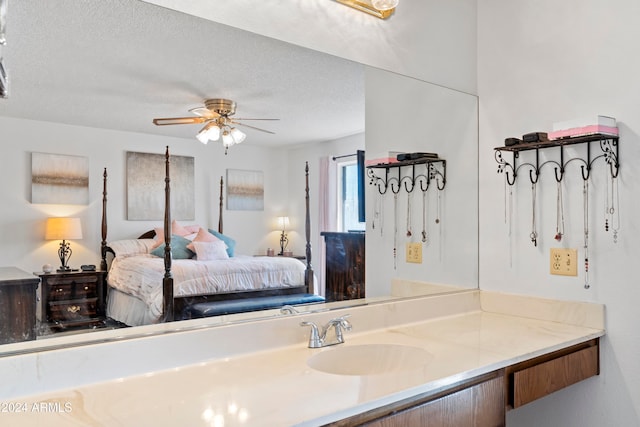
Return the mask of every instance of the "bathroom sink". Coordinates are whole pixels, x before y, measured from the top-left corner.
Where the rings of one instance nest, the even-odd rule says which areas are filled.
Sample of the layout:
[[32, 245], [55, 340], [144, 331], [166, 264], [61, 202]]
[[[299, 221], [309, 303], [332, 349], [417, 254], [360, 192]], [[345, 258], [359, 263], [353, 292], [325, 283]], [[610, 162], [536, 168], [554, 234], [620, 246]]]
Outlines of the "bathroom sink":
[[325, 350], [314, 355], [307, 360], [308, 366], [316, 370], [327, 373], [341, 375], [352, 375], [357, 376], [383, 374], [418, 369], [428, 364], [433, 356], [427, 351], [421, 348], [401, 345], [381, 344], [371, 344], [369, 345], [343, 345]]

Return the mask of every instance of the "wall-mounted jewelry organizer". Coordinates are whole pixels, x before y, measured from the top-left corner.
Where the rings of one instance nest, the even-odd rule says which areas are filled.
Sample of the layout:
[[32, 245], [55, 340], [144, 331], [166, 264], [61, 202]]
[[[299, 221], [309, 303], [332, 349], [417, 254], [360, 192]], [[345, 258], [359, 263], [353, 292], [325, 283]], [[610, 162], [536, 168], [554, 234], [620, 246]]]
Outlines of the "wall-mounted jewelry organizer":
[[[407, 225], [406, 236], [409, 238], [421, 236], [421, 241], [424, 245], [429, 241], [427, 229], [427, 192], [433, 184], [437, 190], [437, 203], [435, 223], [441, 226], [441, 196], [446, 184], [446, 160], [435, 157], [424, 157], [416, 159], [406, 160], [393, 163], [386, 163], [367, 166], [367, 175], [370, 180], [370, 185], [375, 185], [379, 194], [376, 210], [373, 216], [372, 229], [379, 227], [382, 233], [383, 228], [381, 224], [375, 225], [382, 222], [380, 207], [382, 197], [390, 190], [393, 195], [393, 255], [394, 269], [397, 269], [398, 241], [398, 194], [404, 189], [407, 194], [407, 206], [406, 217]], [[412, 192], [417, 189], [422, 193], [422, 230], [419, 235], [412, 231], [411, 210]], [[384, 170], [384, 176], [378, 176], [374, 170]]]
[[[509, 187], [508, 193], [509, 201], [505, 198], [505, 222], [512, 209], [512, 189], [522, 169], [528, 169], [531, 186], [532, 206], [532, 224], [530, 238], [533, 245], [537, 246], [539, 236], [537, 231], [536, 210], [536, 188], [543, 168], [548, 165], [553, 166], [555, 178], [557, 182], [556, 231], [554, 239], [559, 242], [564, 236], [564, 213], [562, 191], [562, 183], [567, 166], [573, 162], [578, 162], [583, 180], [583, 222], [585, 289], [589, 289], [589, 239], [590, 235], [589, 224], [589, 180], [592, 167], [597, 159], [602, 158], [609, 167], [610, 185], [606, 183], [605, 232], [612, 228], [614, 243], [617, 243], [619, 223], [619, 204], [617, 179], [620, 167], [619, 158], [619, 136], [600, 134], [565, 138], [556, 140], [515, 144], [511, 146], [496, 147], [494, 155], [495, 159], [498, 164], [498, 173], [504, 173], [506, 182]], [[586, 156], [575, 156], [566, 159], [565, 147], [577, 144], [586, 144]], [[557, 150], [557, 160], [546, 160], [540, 164], [540, 153], [541, 149]], [[534, 161], [518, 163], [521, 152], [535, 150]], [[506, 161], [504, 155], [507, 151], [512, 153], [511, 161]], [[592, 145], [597, 145], [600, 150], [595, 156], [592, 151]], [[511, 219], [508, 226], [511, 227]]]
[[[599, 158], [603, 158], [610, 167], [612, 177], [616, 178], [618, 174], [619, 164], [618, 141], [619, 137], [599, 134], [575, 137], [549, 141], [530, 143], [524, 143], [511, 146], [495, 147], [495, 158], [498, 164], [498, 173], [504, 173], [508, 184], [513, 186], [521, 168], [529, 168], [529, 176], [531, 183], [535, 184], [538, 180], [543, 167], [547, 165], [554, 165], [555, 178], [558, 182], [562, 181], [567, 165], [574, 161], [581, 162], [581, 173], [584, 180], [588, 180], [593, 163]], [[587, 144], [587, 158], [575, 157], [566, 160], [564, 147], [577, 144]], [[542, 163], [539, 162], [539, 150], [554, 147], [559, 149], [559, 161], [553, 160], [548, 160]], [[521, 151], [535, 150], [535, 163], [528, 162], [517, 164]], [[594, 157], [591, 150], [592, 142], [598, 142], [601, 153]], [[512, 152], [512, 162], [506, 161], [503, 156], [503, 152]]]
[[[408, 160], [392, 163], [387, 163], [367, 166], [367, 176], [369, 177], [371, 185], [376, 185], [378, 192], [384, 196], [390, 189], [392, 193], [397, 194], [404, 188], [407, 193], [411, 193], [416, 187], [422, 192], [426, 192], [434, 180], [438, 190], [444, 190], [446, 183], [446, 160], [438, 158], [420, 158], [422, 159]], [[385, 172], [384, 177], [378, 176], [373, 169], [384, 170]], [[410, 174], [404, 174], [402, 173], [410, 168]]]

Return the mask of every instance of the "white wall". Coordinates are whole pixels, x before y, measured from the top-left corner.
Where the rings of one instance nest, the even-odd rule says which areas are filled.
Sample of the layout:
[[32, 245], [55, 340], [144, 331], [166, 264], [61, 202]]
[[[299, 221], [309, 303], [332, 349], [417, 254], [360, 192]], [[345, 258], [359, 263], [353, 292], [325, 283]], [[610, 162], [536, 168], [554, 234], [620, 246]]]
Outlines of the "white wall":
[[[388, 295], [392, 277], [475, 288], [478, 282], [477, 163], [477, 97], [377, 69], [366, 68], [366, 159], [376, 159], [391, 151], [408, 152], [434, 152], [447, 161], [446, 174], [446, 185], [443, 191], [437, 191], [437, 183], [432, 180], [426, 195], [427, 215], [427, 243], [421, 242], [423, 213], [422, 204], [422, 193], [417, 187], [411, 194], [410, 208], [412, 235], [407, 237], [407, 211], [409, 207], [408, 192], [403, 188], [397, 195], [397, 213], [391, 189], [381, 197], [376, 187], [369, 185], [367, 193], [366, 286], [368, 296]], [[406, 243], [421, 243], [423, 258], [423, 263], [406, 263]], [[380, 207], [377, 228], [373, 229], [374, 210], [377, 203]], [[416, 166], [415, 175], [426, 173], [425, 166]], [[378, 177], [385, 177], [385, 169], [372, 169]], [[411, 167], [403, 167], [402, 177], [412, 173]], [[389, 176], [397, 177], [398, 169], [391, 169]], [[399, 229], [394, 239], [394, 221]], [[396, 258], [394, 263], [394, 240], [396, 244]], [[440, 216], [436, 213], [440, 198]]]
[[[100, 255], [102, 192], [102, 174], [105, 167], [108, 171], [108, 240], [135, 238], [143, 232], [161, 224], [161, 221], [126, 221], [126, 151], [163, 153], [168, 144], [171, 154], [195, 157], [195, 221], [180, 221], [184, 224], [196, 223], [216, 229], [218, 224], [219, 180], [230, 169], [264, 170], [265, 188], [265, 211], [224, 211], [224, 232], [238, 241], [238, 252], [247, 254], [262, 253], [267, 246], [275, 247], [278, 238], [270, 219], [275, 218], [287, 203], [287, 193], [280, 190], [288, 177], [288, 164], [282, 160], [286, 153], [280, 149], [267, 149], [245, 145], [233, 146], [226, 157], [220, 144], [202, 145], [193, 139], [189, 140], [0, 117], [3, 146], [0, 195], [3, 201], [0, 207], [0, 232], [3, 238], [0, 250], [1, 265], [14, 265], [26, 271], [39, 271], [44, 262], [58, 266], [57, 249], [59, 242], [44, 241], [44, 223], [48, 216], [79, 216], [82, 220], [84, 239], [72, 242], [73, 255], [69, 263], [74, 267], [89, 263], [98, 264]], [[89, 158], [90, 170], [89, 185], [90, 205], [48, 205], [31, 203], [31, 152], [37, 152], [84, 156]], [[279, 162], [282, 168], [271, 167]]]
[[436, 0], [403, 0], [390, 18], [384, 21], [343, 5], [333, 0], [284, 1], [280, 0], [236, 0], [229, 2], [166, 0], [146, 0], [152, 3], [274, 38], [376, 67], [415, 77], [441, 85], [476, 94], [476, 0], [457, 0], [444, 2]]
[[[509, 413], [508, 426], [640, 426], [640, 335], [637, 330], [640, 323], [640, 288], [637, 283], [637, 255], [640, 251], [640, 233], [635, 221], [640, 205], [636, 196], [640, 171], [634, 162], [640, 158], [640, 86], [637, 82], [640, 71], [638, 52], [640, 4], [634, 0], [510, 1], [489, 0], [478, 3], [478, 88], [480, 101], [480, 289], [601, 303], [606, 305], [607, 336], [602, 340], [601, 375]], [[566, 235], [561, 244], [554, 241], [556, 185], [551, 167], [545, 170], [538, 187], [538, 231], [541, 237], [538, 247], [533, 247], [528, 236], [531, 230], [531, 193], [527, 172], [523, 173], [514, 189], [514, 217], [511, 241], [504, 220], [504, 177], [496, 173], [497, 165], [493, 157], [493, 147], [503, 145], [504, 138], [535, 131], [550, 131], [554, 122], [596, 114], [610, 115], [618, 118], [620, 130], [620, 237], [617, 245], [604, 229], [605, 168], [601, 159], [594, 164], [590, 189], [590, 244], [589, 249], [590, 289], [584, 289], [585, 272], [580, 268], [578, 278], [550, 276], [549, 271], [549, 248], [559, 246], [579, 249], [579, 260], [583, 258], [582, 183], [577, 166], [569, 166], [564, 184]]]

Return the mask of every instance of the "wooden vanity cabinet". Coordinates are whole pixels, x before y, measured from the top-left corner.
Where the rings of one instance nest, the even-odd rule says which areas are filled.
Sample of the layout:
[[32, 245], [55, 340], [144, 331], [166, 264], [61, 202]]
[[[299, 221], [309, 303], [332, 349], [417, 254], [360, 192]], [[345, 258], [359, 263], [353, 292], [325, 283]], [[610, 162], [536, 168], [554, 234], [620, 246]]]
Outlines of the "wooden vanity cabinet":
[[335, 426], [398, 427], [456, 427], [460, 426], [489, 427], [506, 426], [506, 410], [514, 409], [583, 380], [599, 374], [599, 339], [592, 340], [518, 363], [497, 371], [461, 382], [438, 393], [424, 394], [369, 411], [328, 425]]
[[439, 393], [434, 393], [419, 395], [330, 425], [335, 426], [400, 427], [418, 426], [423, 427], [466, 426], [485, 427], [497, 427], [505, 425], [505, 416], [504, 395], [505, 387], [503, 370], [499, 370], [455, 385]]
[[508, 386], [507, 399], [507, 409], [514, 409], [566, 387], [588, 378], [599, 374], [599, 339], [595, 339], [510, 366], [506, 370]]

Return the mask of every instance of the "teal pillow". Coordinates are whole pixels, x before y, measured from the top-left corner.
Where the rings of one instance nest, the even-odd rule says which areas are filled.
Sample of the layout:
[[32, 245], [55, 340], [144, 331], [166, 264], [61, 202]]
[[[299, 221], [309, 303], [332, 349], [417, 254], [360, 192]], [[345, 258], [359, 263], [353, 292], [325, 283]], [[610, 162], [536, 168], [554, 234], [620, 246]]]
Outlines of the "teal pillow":
[[237, 242], [233, 239], [214, 230], [210, 229], [208, 231], [215, 236], [221, 240], [224, 241], [227, 246], [226, 250], [229, 257], [233, 257], [236, 243]]
[[[171, 235], [171, 247], [172, 259], [189, 259], [196, 255], [195, 253], [186, 247], [191, 241], [183, 237], [175, 235]], [[152, 254], [159, 257], [164, 257], [164, 252], [165, 246], [164, 241], [161, 245], [151, 251], [151, 255]]]

